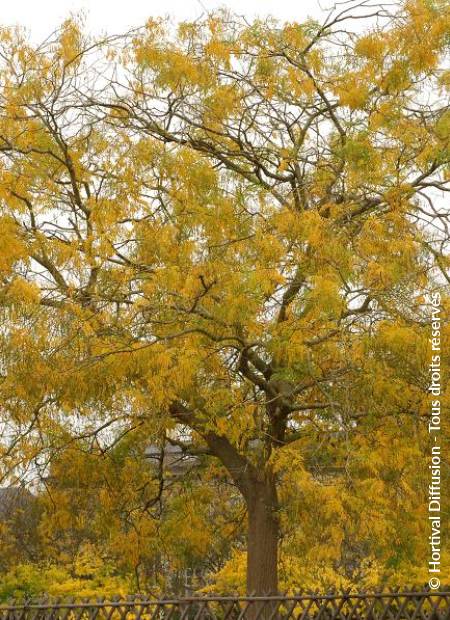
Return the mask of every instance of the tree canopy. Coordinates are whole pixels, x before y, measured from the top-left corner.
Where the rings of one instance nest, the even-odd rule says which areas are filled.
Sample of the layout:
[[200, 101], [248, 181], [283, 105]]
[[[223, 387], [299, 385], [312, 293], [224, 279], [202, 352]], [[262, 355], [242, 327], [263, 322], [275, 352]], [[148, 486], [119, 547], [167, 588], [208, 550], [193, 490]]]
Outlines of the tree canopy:
[[[200, 459], [192, 492], [222, 499], [223, 511], [238, 510], [241, 496], [248, 514], [247, 539], [247, 591], [277, 591], [278, 552], [293, 585], [351, 580], [374, 566], [374, 581], [419, 571], [425, 566], [428, 421], [429, 417], [429, 294], [441, 296], [443, 369], [448, 363], [449, 210], [445, 200], [450, 180], [448, 43], [450, 31], [448, 2], [417, 0], [396, 5], [395, 12], [366, 2], [341, 4], [320, 23], [246, 22], [225, 12], [174, 27], [162, 20], [149, 20], [143, 28], [115, 37], [93, 39], [74, 18], [40, 46], [33, 45], [18, 28], [0, 32], [0, 250], [2, 471], [6, 479], [41, 477], [46, 491], [68, 509], [71, 496], [51, 488], [52, 474], [72, 479], [71, 490], [83, 481], [108, 480], [107, 455], [121, 447], [143, 456], [146, 444], [175, 445]], [[157, 515], [146, 512], [152, 495], [136, 500], [135, 490], [147, 473], [133, 459], [113, 475], [115, 502], [121, 495], [142, 535], [158, 538]], [[243, 543], [237, 535], [225, 549], [219, 581], [225, 587], [241, 587]], [[189, 509], [198, 531], [208, 519], [194, 500]], [[207, 487], [214, 478], [235, 486], [229, 497]], [[114, 509], [106, 484], [100, 510]], [[166, 490], [154, 481], [147, 488], [158, 497]], [[113, 538], [126, 537], [119, 518]], [[126, 545], [137, 550], [140, 537], [130, 537]], [[74, 458], [73, 445], [91, 457]], [[448, 411], [448, 388], [441, 399]]]

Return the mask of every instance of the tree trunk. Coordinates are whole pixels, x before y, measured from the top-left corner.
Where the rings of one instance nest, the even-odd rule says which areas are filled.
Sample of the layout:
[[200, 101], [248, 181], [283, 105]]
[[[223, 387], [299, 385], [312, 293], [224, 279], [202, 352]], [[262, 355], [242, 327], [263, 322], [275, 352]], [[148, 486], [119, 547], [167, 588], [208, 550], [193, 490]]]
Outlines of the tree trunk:
[[[247, 563], [247, 591], [248, 595], [264, 596], [278, 593], [278, 549], [279, 527], [277, 510], [278, 502], [275, 476], [267, 467], [267, 463], [263, 462], [256, 466], [236, 449], [227, 438], [210, 431], [202, 434], [214, 455], [224, 464], [244, 498], [247, 506], [248, 516]], [[267, 617], [265, 613], [253, 616], [257, 605], [253, 604], [253, 608], [249, 610], [249, 619], [257, 617], [261, 620]], [[265, 605], [264, 612], [269, 609], [269, 605]]]
[[256, 596], [273, 595], [278, 593], [278, 548], [279, 528], [278, 517], [276, 511], [278, 506], [276, 488], [274, 480], [268, 479], [253, 484], [246, 498], [248, 513], [247, 569], [247, 594]]

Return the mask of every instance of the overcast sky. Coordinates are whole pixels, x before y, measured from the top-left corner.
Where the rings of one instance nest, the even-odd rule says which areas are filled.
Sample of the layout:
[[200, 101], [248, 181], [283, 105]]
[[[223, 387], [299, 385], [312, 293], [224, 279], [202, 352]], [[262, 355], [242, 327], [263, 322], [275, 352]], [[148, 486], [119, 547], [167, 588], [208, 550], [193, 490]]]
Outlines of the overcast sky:
[[36, 39], [42, 39], [51, 32], [72, 12], [84, 11], [87, 18], [88, 29], [92, 32], [120, 33], [131, 27], [144, 24], [148, 17], [158, 15], [169, 15], [176, 20], [188, 20], [197, 18], [203, 13], [225, 5], [233, 11], [251, 17], [272, 15], [282, 20], [291, 21], [302, 21], [309, 16], [319, 18], [324, 15], [323, 9], [329, 8], [333, 4], [332, 0], [225, 0], [150, 0], [109, 0], [3, 0], [0, 12], [0, 20], [3, 25], [20, 24], [27, 27]]

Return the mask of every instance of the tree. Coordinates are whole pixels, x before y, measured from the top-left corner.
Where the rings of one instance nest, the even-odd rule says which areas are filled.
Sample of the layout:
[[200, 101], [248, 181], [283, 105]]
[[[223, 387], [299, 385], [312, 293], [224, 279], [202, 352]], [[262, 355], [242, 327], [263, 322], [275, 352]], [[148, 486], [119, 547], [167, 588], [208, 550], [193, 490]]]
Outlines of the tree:
[[[398, 5], [395, 13], [363, 3], [342, 5], [321, 24], [256, 22], [250, 25], [223, 13], [172, 30], [162, 21], [149, 20], [143, 29], [105, 40], [91, 40], [73, 19], [41, 47], [33, 47], [19, 31], [2, 30], [0, 149], [2, 312], [2, 394], [5, 437], [2, 460], [6, 472], [45, 467], [69, 431], [102, 447], [133, 429], [181, 445], [184, 451], [218, 458], [244, 498], [248, 514], [247, 592], [276, 592], [282, 498], [294, 461], [305, 485], [313, 476], [337, 480], [343, 493], [380, 466], [371, 465], [370, 442], [394, 441], [405, 433], [421, 447], [425, 443], [428, 408], [427, 342], [429, 310], [423, 295], [440, 293], [442, 318], [448, 316], [448, 212], [437, 196], [448, 190], [450, 154], [449, 147], [448, 71], [444, 69], [449, 37], [450, 17], [448, 4], [416, 0]], [[403, 455], [391, 468], [398, 486], [387, 501], [398, 502], [397, 490], [407, 494], [401, 476], [409, 457]], [[368, 22], [363, 35], [350, 31], [352, 23]], [[443, 342], [450, 335], [443, 320]]]
[[[89, 442], [72, 441], [53, 458], [49, 475], [46, 480], [47, 493], [41, 492], [42, 515], [39, 530], [46, 552], [43, 556], [57, 564], [75, 565], [80, 552], [85, 548], [96, 550], [97, 555], [129, 581], [133, 591], [177, 596], [187, 594], [185, 586], [192, 586], [191, 581], [201, 583], [197, 578], [208, 573], [226, 549], [228, 540], [242, 517], [242, 506], [233, 500], [234, 488], [221, 483], [217, 476], [210, 476], [210, 481], [203, 465], [187, 468], [182, 472], [162, 471], [161, 463], [143, 462], [142, 456], [149, 439], [137, 429], [108, 451], [95, 450]], [[197, 481], [198, 475], [201, 467], [201, 484]]]
[[38, 504], [35, 497], [25, 489], [19, 488], [12, 489], [0, 489], [0, 538], [2, 542], [2, 553], [1, 568], [4, 572], [10, 561], [19, 562], [34, 561], [39, 557], [40, 546], [36, 536], [37, 526], [41, 516]]

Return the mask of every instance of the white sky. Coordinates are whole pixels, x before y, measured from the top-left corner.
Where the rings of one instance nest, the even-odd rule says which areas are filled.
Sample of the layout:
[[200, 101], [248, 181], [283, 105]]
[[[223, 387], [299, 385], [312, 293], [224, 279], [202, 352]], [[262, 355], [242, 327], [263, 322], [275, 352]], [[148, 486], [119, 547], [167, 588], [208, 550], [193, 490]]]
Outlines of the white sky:
[[205, 12], [202, 6], [209, 11], [225, 5], [235, 13], [244, 14], [250, 18], [257, 16], [263, 17], [270, 15], [284, 21], [303, 21], [309, 16], [321, 19], [325, 14], [320, 7], [329, 8], [333, 4], [332, 0], [225, 0], [163, 0], [157, 1], [151, 0], [65, 0], [1, 0], [0, 25], [20, 24], [30, 30], [34, 39], [41, 40], [47, 36], [72, 12], [84, 11], [87, 17], [88, 30], [95, 32], [121, 33], [134, 26], [143, 25], [150, 16], [169, 15], [178, 21], [195, 19]]

